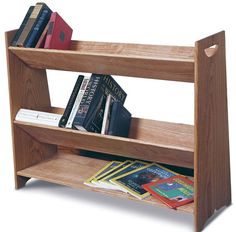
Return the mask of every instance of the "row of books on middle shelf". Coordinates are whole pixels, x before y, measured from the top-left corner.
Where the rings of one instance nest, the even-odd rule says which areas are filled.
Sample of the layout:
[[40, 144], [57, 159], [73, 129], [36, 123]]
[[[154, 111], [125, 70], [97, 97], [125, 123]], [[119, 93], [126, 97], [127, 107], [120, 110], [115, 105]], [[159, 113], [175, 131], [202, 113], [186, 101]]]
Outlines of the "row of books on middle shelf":
[[184, 205], [188, 203], [193, 202], [194, 192], [193, 186], [193, 182], [185, 176], [181, 175], [166, 168], [156, 163], [147, 163], [139, 160], [133, 161], [127, 160], [123, 162], [113, 161], [109, 163], [103, 168], [96, 173], [91, 177], [84, 182], [84, 184], [92, 187], [99, 188], [103, 188], [107, 189], [120, 191], [131, 194], [133, 196], [141, 200], [152, 195], [152, 196], [157, 198], [170, 207], [174, 209], [180, 206]]
[[93, 74], [90, 76], [79, 75], [73, 89], [63, 115], [43, 112], [26, 109], [20, 109], [16, 117], [16, 120], [61, 127], [65, 128], [111, 135], [126, 137], [128, 137], [131, 120], [131, 113], [123, 106], [127, 95], [125, 92], [111, 75]]

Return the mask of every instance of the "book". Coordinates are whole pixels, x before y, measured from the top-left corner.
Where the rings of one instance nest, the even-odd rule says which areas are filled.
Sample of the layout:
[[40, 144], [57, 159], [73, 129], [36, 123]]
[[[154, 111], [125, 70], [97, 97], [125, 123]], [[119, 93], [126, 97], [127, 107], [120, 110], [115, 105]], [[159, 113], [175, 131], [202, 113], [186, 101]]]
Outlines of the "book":
[[118, 188], [115, 186], [111, 185], [107, 187], [107, 185], [103, 185], [103, 183], [99, 181], [104, 178], [105, 178], [109, 175], [117, 171], [118, 170], [122, 169], [122, 168], [127, 166], [133, 162], [129, 160], [124, 161], [126, 162], [121, 162], [118, 166], [105, 173], [104, 174], [99, 176], [99, 177], [93, 179], [92, 182], [95, 185], [101, 188], [105, 188], [112, 189], [116, 190]]
[[60, 119], [62, 115], [53, 113], [49, 113], [45, 112], [32, 110], [26, 109], [20, 109], [17, 114], [15, 118], [15, 120], [25, 122], [40, 124], [51, 126], [56, 126], [57, 128]]
[[44, 48], [45, 43], [46, 39], [47, 32], [49, 27], [49, 22], [48, 22], [41, 35], [40, 36], [38, 41], [35, 47], [36, 48]]
[[119, 100], [123, 104], [125, 100], [127, 95], [123, 89], [119, 85], [110, 75], [92, 74], [92, 75], [85, 92], [80, 104], [79, 108], [73, 123], [74, 128], [78, 129], [78, 130], [94, 132], [100, 133], [101, 131], [104, 111], [105, 109], [106, 99], [109, 94], [111, 94], [115, 100]]
[[11, 46], [16, 46], [17, 44], [17, 42], [23, 30], [26, 25], [27, 21], [28, 21], [31, 14], [34, 8], [34, 6], [30, 6], [20, 26], [16, 33], [11, 42]]
[[116, 185], [116, 184], [112, 182], [112, 179], [120, 176], [124, 174], [134, 170], [145, 166], [149, 164], [148, 163], [140, 161], [135, 161], [129, 164], [129, 165], [122, 168], [114, 172], [113, 172], [107, 176], [101, 179], [99, 182], [107, 186], [107, 188], [111, 187], [116, 188], [119, 190], [120, 190], [127, 192], [125, 190], [120, 187], [122, 186]]
[[129, 133], [130, 126], [131, 122], [131, 115], [129, 111], [124, 107], [122, 103], [118, 101], [114, 101], [111, 107], [110, 120], [107, 134], [110, 135], [125, 137], [128, 137]]
[[146, 184], [143, 185], [143, 188], [148, 191], [151, 195], [162, 201], [164, 203], [171, 208], [175, 209], [180, 206], [193, 202], [194, 198], [194, 191], [193, 182], [186, 177], [179, 175], [174, 176], [169, 178], [156, 181]]
[[66, 127], [66, 125], [68, 121], [70, 115], [76, 99], [80, 89], [82, 83], [84, 79], [84, 77], [83, 75], [79, 75], [77, 79], [71, 94], [68, 102], [60, 121], [58, 126], [61, 127]]
[[49, 9], [47, 5], [44, 3], [39, 2], [38, 4], [37, 2], [33, 9], [22, 31], [16, 43], [16, 46], [24, 47], [27, 39], [30, 34], [34, 28], [41, 14], [44, 9]]
[[177, 175], [176, 173], [157, 164], [153, 163], [151, 164], [143, 167], [132, 171], [123, 175], [120, 176], [112, 179], [112, 182], [120, 186], [133, 196], [139, 199], [142, 199], [147, 197], [151, 194], [143, 188], [142, 185], [155, 181], [155, 180], [164, 179]]
[[111, 94], [109, 94], [106, 99], [106, 102], [104, 112], [102, 124], [101, 134], [107, 134], [108, 132], [108, 128], [110, 120], [111, 110], [111, 106], [114, 100], [114, 99]]
[[91, 177], [87, 179], [84, 183], [86, 185], [93, 187], [97, 187], [96, 185], [92, 183], [92, 181], [105, 173], [109, 172], [112, 169], [119, 165], [122, 162], [115, 161], [113, 161], [109, 163], [96, 173]]
[[57, 12], [53, 12], [50, 18], [48, 31], [46, 37], [44, 48], [51, 49], [63, 49], [65, 50], [70, 48], [71, 39], [73, 30], [72, 29], [63, 19]]
[[[78, 92], [73, 105], [71, 111], [69, 115], [68, 120], [66, 124], [66, 128], [74, 128], [73, 126], [73, 122], [75, 118], [76, 114], [78, 110], [84, 94], [90, 79], [90, 78], [91, 77], [85, 76]], [[68, 111], [69, 113], [69, 110]]]
[[49, 21], [50, 17], [52, 13], [51, 9], [45, 4], [43, 7], [43, 9], [38, 18], [36, 21], [36, 23], [28, 35], [25, 41], [24, 46], [25, 47], [35, 47], [40, 37]]

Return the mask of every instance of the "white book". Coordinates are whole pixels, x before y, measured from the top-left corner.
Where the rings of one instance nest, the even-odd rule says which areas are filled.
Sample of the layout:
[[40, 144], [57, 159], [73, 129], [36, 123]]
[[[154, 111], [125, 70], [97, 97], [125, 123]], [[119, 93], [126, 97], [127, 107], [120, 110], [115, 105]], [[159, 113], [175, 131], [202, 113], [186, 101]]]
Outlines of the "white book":
[[87, 86], [89, 82], [90, 78], [89, 76], [85, 76], [83, 80], [79, 91], [76, 98], [72, 109], [68, 119], [67, 123], [65, 127], [68, 128], [72, 128], [73, 122], [80, 105], [82, 99], [85, 92]]
[[105, 107], [103, 119], [102, 125], [101, 134], [107, 134], [109, 125], [110, 117], [110, 111], [111, 105], [114, 100], [113, 96], [110, 93], [107, 97]]
[[17, 114], [15, 120], [24, 122], [28, 122], [33, 123], [46, 125], [59, 127], [58, 126], [59, 122], [62, 116], [61, 114], [50, 113], [46, 112], [32, 110], [26, 109], [20, 109]]

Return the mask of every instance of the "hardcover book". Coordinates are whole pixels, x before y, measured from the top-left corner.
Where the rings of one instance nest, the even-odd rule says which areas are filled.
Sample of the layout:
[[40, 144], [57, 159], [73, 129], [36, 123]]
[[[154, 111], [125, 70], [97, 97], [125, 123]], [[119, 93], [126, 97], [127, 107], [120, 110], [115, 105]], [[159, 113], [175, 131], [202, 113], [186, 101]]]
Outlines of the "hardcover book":
[[22, 31], [16, 43], [16, 46], [23, 47], [25, 47], [28, 42], [27, 46], [30, 47], [32, 43], [32, 48], [34, 42], [34, 46], [36, 45], [37, 41], [36, 41], [40, 36], [50, 17], [51, 12], [52, 12], [48, 6], [44, 3], [37, 3], [34, 7]]
[[129, 133], [130, 126], [131, 122], [131, 115], [129, 111], [124, 107], [122, 103], [118, 101], [114, 101], [111, 107], [110, 120], [108, 128], [108, 133], [106, 134], [111, 135], [124, 137], [128, 137]]
[[17, 46], [17, 42], [22, 32], [26, 25], [27, 21], [28, 21], [31, 14], [34, 8], [34, 6], [30, 6], [21, 24], [14, 37], [13, 38], [12, 43], [11, 41], [11, 46]]
[[44, 48], [51, 49], [62, 49], [66, 50], [70, 48], [72, 34], [73, 30], [72, 29], [63, 19], [57, 12], [53, 12], [51, 15], [49, 22], [49, 26], [47, 34], [45, 43]]
[[47, 32], [49, 27], [49, 22], [48, 22], [41, 35], [40, 36], [40, 37], [35, 47], [36, 48], [44, 48], [45, 43], [46, 39]]
[[109, 94], [111, 94], [115, 100], [120, 100], [123, 104], [127, 95], [124, 91], [113, 78], [109, 75], [96, 74], [92, 74], [92, 75], [80, 104], [79, 108], [73, 123], [74, 128], [80, 130], [100, 133], [101, 131], [104, 111], [105, 109], [106, 99]]
[[100, 177], [102, 175], [108, 172], [113, 169], [117, 166], [120, 165], [121, 162], [115, 161], [113, 161], [109, 163], [104, 167], [96, 173], [91, 177], [84, 182], [84, 184], [92, 187], [97, 187], [96, 185], [92, 183], [93, 180]]
[[150, 193], [143, 188], [142, 185], [145, 184], [161, 179], [165, 179], [176, 175], [176, 173], [172, 172], [172, 171], [161, 166], [157, 164], [153, 163], [153, 164], [148, 165], [120, 176], [113, 179], [112, 178], [112, 182], [116, 184], [121, 186], [122, 188], [127, 190], [127, 192], [136, 197], [139, 199], [142, 199], [146, 197], [150, 196]]
[[163, 202], [164, 203], [171, 208], [175, 209], [180, 206], [193, 202], [194, 198], [194, 193], [193, 182], [185, 177], [181, 176], [182, 175], [178, 175], [169, 178], [160, 180], [146, 184], [143, 185], [143, 188], [148, 191], [152, 195]]
[[64, 111], [64, 113], [60, 121], [58, 126], [61, 127], [66, 127], [69, 117], [72, 111], [72, 109], [74, 105], [76, 99], [80, 90], [81, 85], [84, 79], [84, 77], [83, 75], [79, 75], [77, 79], [72, 92], [66, 107]]

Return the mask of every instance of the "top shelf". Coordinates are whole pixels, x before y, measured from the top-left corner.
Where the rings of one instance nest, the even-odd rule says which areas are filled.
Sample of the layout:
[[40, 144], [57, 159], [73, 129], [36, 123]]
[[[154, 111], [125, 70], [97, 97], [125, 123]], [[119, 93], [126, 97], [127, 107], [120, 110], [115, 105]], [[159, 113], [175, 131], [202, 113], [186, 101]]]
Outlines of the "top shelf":
[[71, 71], [86, 72], [109, 74], [127, 76], [177, 81], [190, 82], [194, 82], [194, 47], [174, 46], [147, 45], [137, 44], [114, 43], [79, 41], [72, 41], [70, 50], [39, 49], [33, 48], [29, 48], [9, 47], [9, 50], [25, 63], [33, 68], [46, 69], [51, 69]]

